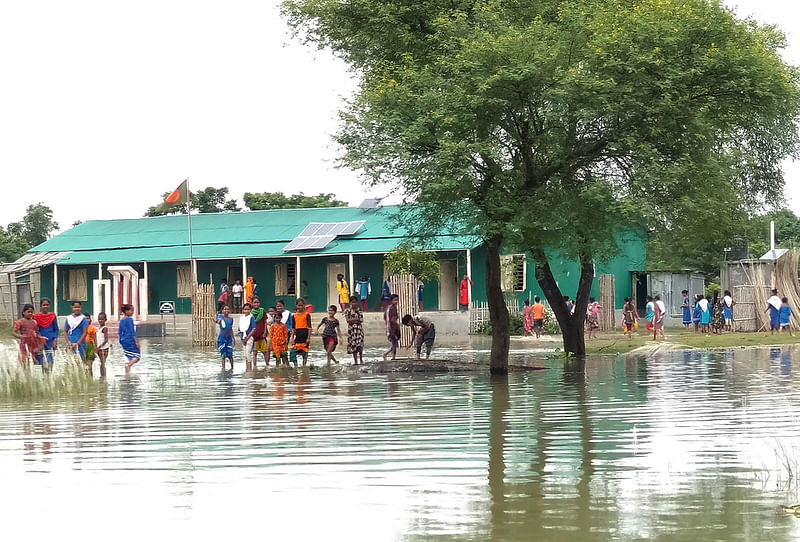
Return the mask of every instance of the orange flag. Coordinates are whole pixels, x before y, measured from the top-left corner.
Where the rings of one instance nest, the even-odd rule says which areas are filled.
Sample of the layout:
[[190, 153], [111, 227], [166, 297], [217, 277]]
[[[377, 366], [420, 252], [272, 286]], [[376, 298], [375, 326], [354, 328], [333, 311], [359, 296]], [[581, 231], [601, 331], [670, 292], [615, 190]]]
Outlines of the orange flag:
[[170, 205], [181, 205], [187, 203], [188, 199], [188, 180], [184, 180], [175, 190], [168, 194], [164, 201], [166, 203]]

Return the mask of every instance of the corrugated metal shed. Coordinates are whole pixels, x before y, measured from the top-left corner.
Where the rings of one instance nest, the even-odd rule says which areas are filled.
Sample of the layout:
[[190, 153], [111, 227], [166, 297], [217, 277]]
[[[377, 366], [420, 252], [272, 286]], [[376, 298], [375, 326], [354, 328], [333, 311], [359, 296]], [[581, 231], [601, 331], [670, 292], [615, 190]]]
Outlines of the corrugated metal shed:
[[[382, 253], [389, 252], [405, 239], [409, 232], [401, 223], [400, 207], [390, 206], [369, 210], [348, 207], [203, 214], [192, 215], [193, 256], [197, 259], [274, 258], [334, 254]], [[55, 237], [36, 247], [15, 264], [26, 258], [35, 258], [37, 254], [59, 254], [41, 265], [52, 263], [64, 264], [117, 263], [137, 261], [172, 261], [189, 259], [187, 219], [185, 215], [163, 217], [85, 222]], [[339, 237], [324, 249], [304, 252], [285, 252], [283, 248], [311, 222], [344, 222], [361, 220], [367, 223], [355, 235]], [[452, 231], [440, 231], [430, 239], [430, 248], [441, 250], [461, 250], [478, 246], [481, 240]]]

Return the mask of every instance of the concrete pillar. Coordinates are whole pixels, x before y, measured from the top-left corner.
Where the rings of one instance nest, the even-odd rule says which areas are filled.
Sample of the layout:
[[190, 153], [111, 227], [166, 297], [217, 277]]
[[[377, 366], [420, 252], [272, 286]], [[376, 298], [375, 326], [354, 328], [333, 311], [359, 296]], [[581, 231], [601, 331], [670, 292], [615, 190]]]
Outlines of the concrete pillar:
[[301, 276], [301, 259], [298, 255], [296, 258], [295, 277], [295, 297], [298, 298], [301, 296], [301, 283], [302, 285]]
[[471, 253], [471, 249], [466, 249], [466, 271], [468, 279], [468, 289], [469, 301], [471, 305], [472, 299], [472, 266]]
[[355, 276], [354, 267], [354, 257], [351, 252], [348, 256], [349, 278], [349, 282], [350, 294], [353, 295], [354, 289], [354, 280]]
[[246, 257], [242, 257], [242, 284], [244, 285], [248, 276], [247, 271], [247, 259]]
[[57, 317], [58, 313], [58, 268], [57, 264], [53, 264], [53, 297], [51, 305], [52, 311]]

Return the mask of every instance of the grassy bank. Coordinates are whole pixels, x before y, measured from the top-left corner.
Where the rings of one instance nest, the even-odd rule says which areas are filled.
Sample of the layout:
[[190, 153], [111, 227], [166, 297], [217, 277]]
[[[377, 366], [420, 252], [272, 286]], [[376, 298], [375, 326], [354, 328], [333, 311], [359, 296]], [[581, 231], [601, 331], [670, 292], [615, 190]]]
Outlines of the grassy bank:
[[2, 322], [0, 325], [0, 341], [4, 341], [13, 339], [13, 329], [12, 325], [7, 322]]
[[[714, 349], [753, 346], [762, 346], [800, 344], [800, 334], [795, 334], [793, 338], [787, 334], [751, 333], [727, 333], [720, 335], [706, 335], [698, 333], [667, 332], [666, 340], [658, 340], [659, 344], [671, 344], [677, 346], [705, 349]], [[626, 353], [643, 346], [653, 344], [652, 336], [642, 332], [634, 335], [630, 341], [620, 333], [608, 334], [601, 334], [596, 338], [587, 341], [587, 353], [604, 354]]]

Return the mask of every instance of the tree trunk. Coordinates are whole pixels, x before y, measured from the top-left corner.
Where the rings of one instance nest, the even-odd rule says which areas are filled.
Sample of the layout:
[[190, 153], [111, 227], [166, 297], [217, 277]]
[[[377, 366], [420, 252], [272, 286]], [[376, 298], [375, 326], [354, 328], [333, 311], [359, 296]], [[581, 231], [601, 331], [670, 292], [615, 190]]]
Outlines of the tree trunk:
[[495, 374], [506, 374], [508, 370], [508, 356], [510, 344], [510, 318], [501, 287], [501, 275], [500, 250], [503, 238], [501, 235], [496, 235], [487, 240], [486, 286], [490, 320], [492, 324], [492, 342], [490, 358], [490, 373]]
[[535, 276], [558, 321], [562, 336], [565, 353], [583, 357], [586, 353], [584, 334], [586, 314], [589, 295], [594, 275], [594, 269], [593, 260], [589, 251], [584, 249], [581, 253], [581, 271], [574, 310], [571, 315], [563, 300], [563, 295], [554, 277], [543, 249], [539, 248], [532, 250], [535, 259], [536, 267]]

